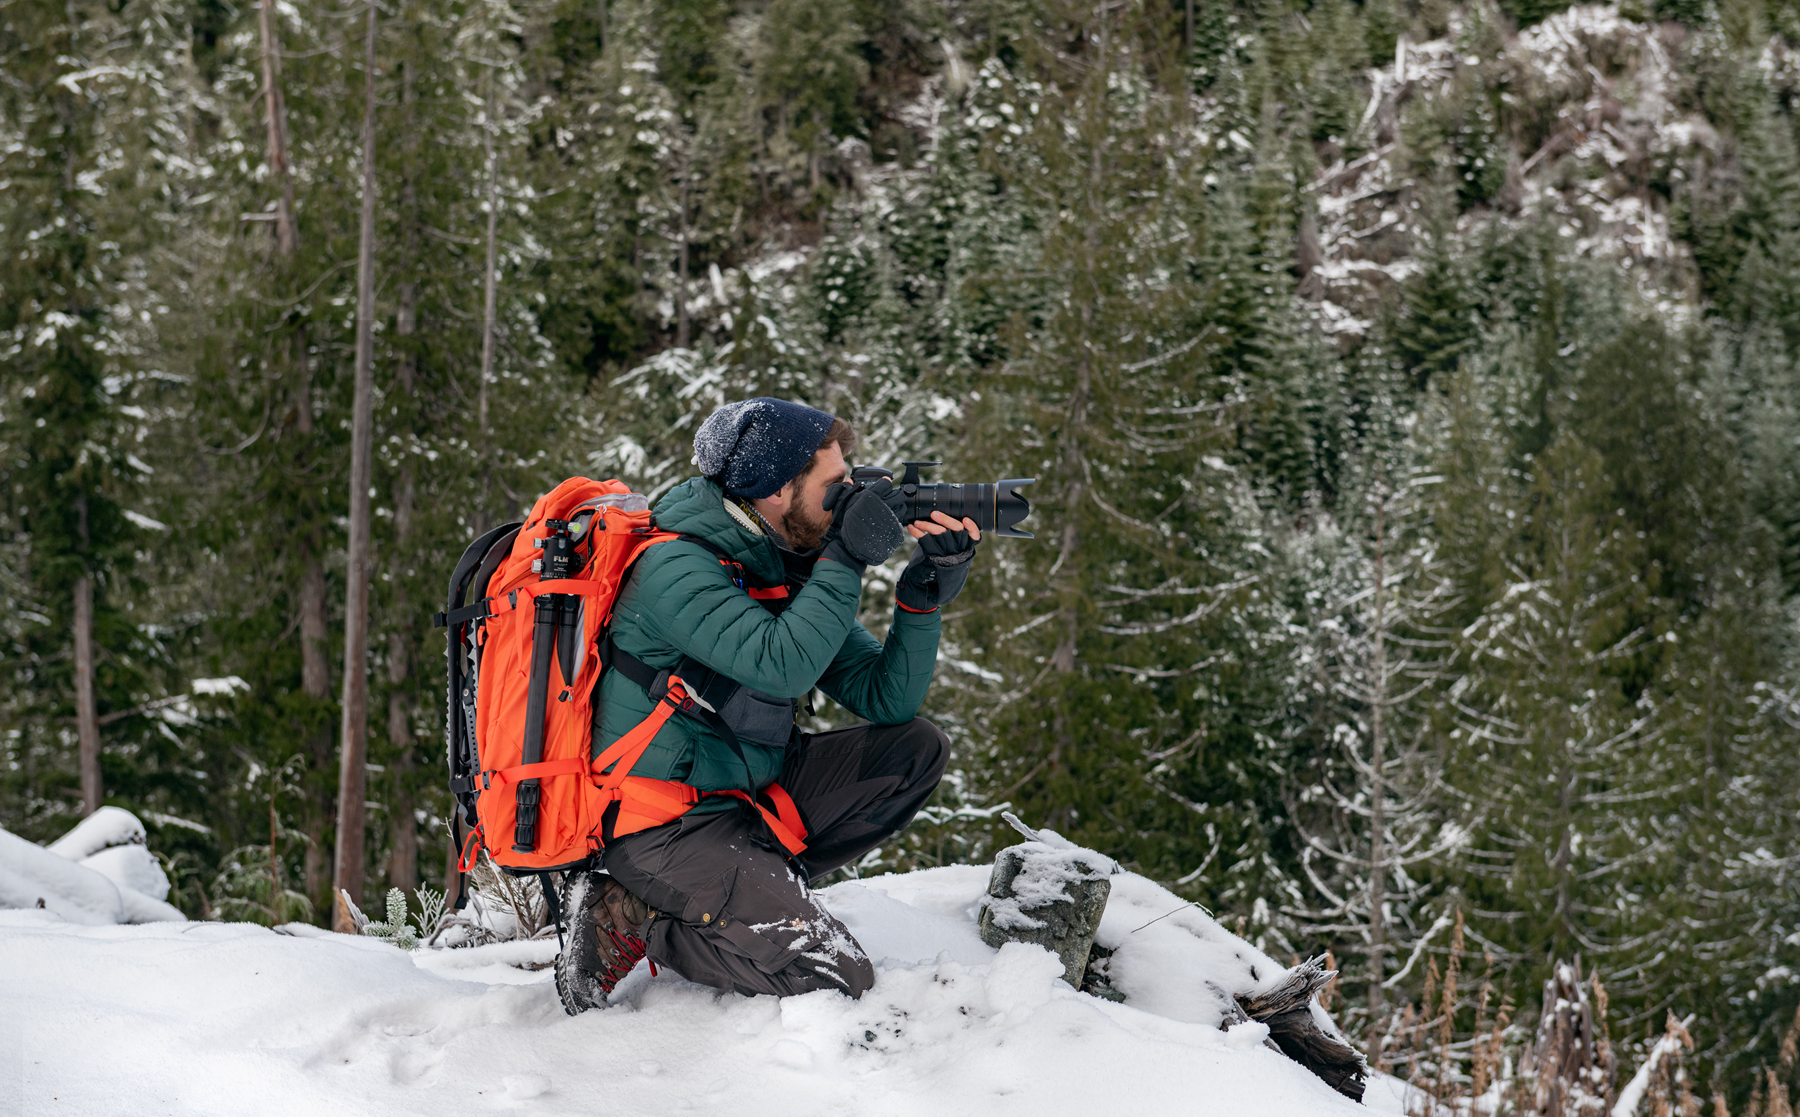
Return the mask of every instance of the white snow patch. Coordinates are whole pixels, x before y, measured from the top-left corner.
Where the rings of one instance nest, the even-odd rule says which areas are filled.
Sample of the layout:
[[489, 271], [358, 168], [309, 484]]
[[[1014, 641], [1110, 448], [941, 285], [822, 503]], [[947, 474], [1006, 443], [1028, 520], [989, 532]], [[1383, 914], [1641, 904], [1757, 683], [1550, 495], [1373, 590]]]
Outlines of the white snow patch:
[[103, 806], [82, 820], [61, 838], [45, 847], [51, 852], [70, 860], [78, 861], [112, 847], [131, 845], [143, 846], [146, 842], [146, 831], [140, 820], [130, 812], [118, 807]]
[[[40, 911], [0, 912], [0, 951], [11, 963], [0, 1010], [31, 1025], [15, 1032], [19, 1074], [11, 1091], [25, 1112], [241, 1114], [248, 1098], [260, 1114], [421, 1114], [530, 1108], [536, 1113], [672, 1113], [727, 1108], [743, 1116], [1017, 1114], [1035, 1117], [1121, 1112], [1318, 1117], [1365, 1112], [1256, 1039], [1256, 1027], [1222, 1032], [1204, 992], [1209, 979], [1226, 985], [1277, 980], [1282, 970], [1189, 905], [1140, 931], [1135, 928], [1183, 902], [1140, 876], [1118, 875], [1102, 936], [1135, 962], [1123, 1006], [1078, 993], [1061, 981], [1061, 962], [1038, 947], [1010, 943], [998, 953], [979, 943], [972, 920], [990, 868], [958, 866], [843, 884], [818, 893], [877, 960], [878, 983], [858, 1002], [828, 991], [783, 999], [723, 994], [641, 966], [619, 988], [614, 1008], [568, 1019], [558, 1007], [548, 970], [519, 970], [555, 954], [551, 941], [409, 954], [369, 939], [314, 931], [306, 938], [239, 923], [82, 928]], [[106, 1073], [95, 1073], [93, 1052], [106, 1052]], [[1185, 1003], [1179, 990], [1200, 991], [1201, 1004]], [[1159, 960], [1175, 972], [1148, 973]]]
[[240, 677], [234, 675], [218, 678], [193, 679], [191, 683], [191, 692], [197, 695], [228, 696], [238, 692], [248, 693], [251, 689], [248, 683]]

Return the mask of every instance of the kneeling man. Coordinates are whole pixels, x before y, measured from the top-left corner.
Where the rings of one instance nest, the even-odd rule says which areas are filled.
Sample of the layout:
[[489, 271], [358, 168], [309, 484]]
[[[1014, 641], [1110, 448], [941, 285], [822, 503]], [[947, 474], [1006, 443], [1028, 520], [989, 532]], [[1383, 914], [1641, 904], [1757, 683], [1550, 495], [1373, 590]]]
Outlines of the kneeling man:
[[[786, 793], [805, 827], [805, 849], [792, 855], [761, 812], [746, 800], [711, 794], [673, 822], [616, 838], [605, 847], [604, 874], [582, 875], [569, 888], [573, 929], [559, 983], [570, 1012], [597, 1005], [641, 956], [691, 980], [745, 994], [793, 994], [829, 987], [858, 998], [874, 981], [873, 967], [847, 929], [814, 901], [808, 881], [856, 860], [907, 825], [935, 789], [947, 764], [948, 740], [932, 723], [915, 716], [931, 682], [940, 634], [939, 609], [962, 589], [981, 533], [974, 523], [934, 513], [934, 520], [900, 524], [901, 494], [885, 479], [856, 490], [846, 481], [856, 435], [845, 421], [800, 404], [761, 397], [721, 407], [697, 431], [695, 460], [704, 474], [676, 487], [655, 505], [656, 525], [683, 538], [651, 547], [638, 562], [615, 607], [594, 735], [595, 755], [648, 717], [661, 673], [709, 671], [739, 683], [731, 712], [738, 729], [724, 733], [694, 717], [670, 717], [632, 769], [632, 775], [684, 782], [703, 792]], [[856, 620], [864, 570], [887, 559], [909, 535], [917, 545], [896, 589], [897, 607], [885, 641], [878, 641]], [[867, 723], [817, 735], [797, 730], [797, 710], [816, 687]]]

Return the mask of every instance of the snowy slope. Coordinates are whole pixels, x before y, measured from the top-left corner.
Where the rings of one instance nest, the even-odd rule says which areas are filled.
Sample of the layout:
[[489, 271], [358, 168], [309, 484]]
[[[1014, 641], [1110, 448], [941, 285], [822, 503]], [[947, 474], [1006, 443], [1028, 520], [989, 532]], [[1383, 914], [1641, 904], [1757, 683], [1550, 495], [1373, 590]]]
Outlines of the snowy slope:
[[1118, 878], [1101, 936], [1136, 961], [1114, 976], [1135, 1001], [1120, 1006], [1075, 992], [1059, 980], [1060, 962], [1035, 946], [990, 950], [977, 938], [972, 917], [988, 868], [954, 867], [836, 886], [821, 893], [878, 962], [878, 985], [859, 1003], [828, 991], [784, 1000], [723, 995], [641, 967], [620, 988], [615, 1007], [571, 1019], [560, 1012], [546, 970], [526, 971], [515, 963], [551, 958], [553, 941], [407, 954], [372, 940], [322, 933], [298, 938], [243, 924], [76, 925], [43, 911], [0, 911], [0, 953], [9, 963], [0, 990], [1, 1049], [18, 1058], [16, 1097], [24, 1114], [382, 1114], [484, 1112], [663, 1114], [726, 1108], [735, 1116], [837, 1114], [1064, 1114], [1323, 1115], [1365, 1112], [1262, 1043], [1260, 1023], [1219, 1032], [1206, 981], [1255, 967], [1259, 984], [1271, 962], [1150, 882], [1128, 875]]

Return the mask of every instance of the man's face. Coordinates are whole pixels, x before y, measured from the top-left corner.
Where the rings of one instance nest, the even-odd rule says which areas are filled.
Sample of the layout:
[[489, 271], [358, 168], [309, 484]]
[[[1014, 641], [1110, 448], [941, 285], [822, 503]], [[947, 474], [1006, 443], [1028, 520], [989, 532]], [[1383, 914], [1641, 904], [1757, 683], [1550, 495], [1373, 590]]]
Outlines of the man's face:
[[824, 495], [829, 486], [848, 479], [848, 468], [840, 446], [834, 443], [816, 453], [807, 474], [784, 487], [782, 493], [787, 499], [787, 507], [782, 511], [777, 526], [791, 549], [802, 552], [811, 550], [819, 545], [832, 522], [832, 515], [823, 508]]

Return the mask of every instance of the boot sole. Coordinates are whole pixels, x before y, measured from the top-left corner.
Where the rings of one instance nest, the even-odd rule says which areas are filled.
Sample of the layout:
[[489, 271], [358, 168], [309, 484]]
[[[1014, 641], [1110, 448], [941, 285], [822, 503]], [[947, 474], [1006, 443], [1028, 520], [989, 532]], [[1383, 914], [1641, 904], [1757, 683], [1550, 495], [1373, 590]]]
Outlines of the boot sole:
[[[605, 1007], [607, 1002], [604, 995], [595, 998], [596, 984], [592, 978], [581, 972], [575, 960], [585, 955], [592, 944], [585, 939], [597, 933], [590, 920], [583, 918], [571, 918], [568, 940], [554, 963], [554, 979], [559, 1001], [567, 1015], [576, 1016], [592, 1008]], [[585, 870], [569, 873], [562, 898], [563, 911], [571, 913], [585, 913], [588, 899], [599, 875]]]

